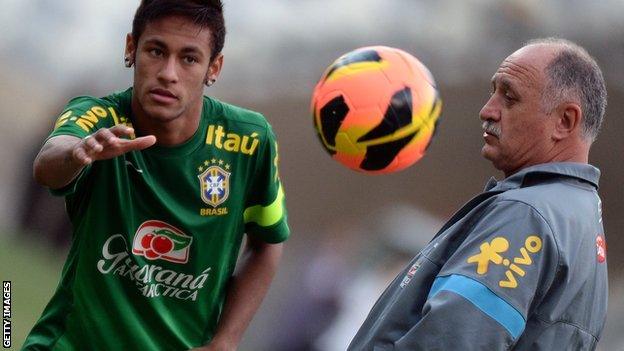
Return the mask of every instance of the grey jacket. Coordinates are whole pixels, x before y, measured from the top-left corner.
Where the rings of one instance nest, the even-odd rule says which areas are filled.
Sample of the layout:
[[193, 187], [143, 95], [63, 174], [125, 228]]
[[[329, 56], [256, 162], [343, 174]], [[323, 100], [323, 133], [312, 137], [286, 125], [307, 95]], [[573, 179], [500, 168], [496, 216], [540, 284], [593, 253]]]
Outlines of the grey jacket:
[[605, 241], [601, 213], [601, 202], [597, 193], [599, 170], [591, 165], [572, 163], [548, 163], [527, 168], [499, 182], [490, 179], [485, 192], [472, 199], [451, 218], [431, 241], [394, 280], [379, 299], [349, 346], [350, 350], [595, 350], [605, 322], [608, 290]]

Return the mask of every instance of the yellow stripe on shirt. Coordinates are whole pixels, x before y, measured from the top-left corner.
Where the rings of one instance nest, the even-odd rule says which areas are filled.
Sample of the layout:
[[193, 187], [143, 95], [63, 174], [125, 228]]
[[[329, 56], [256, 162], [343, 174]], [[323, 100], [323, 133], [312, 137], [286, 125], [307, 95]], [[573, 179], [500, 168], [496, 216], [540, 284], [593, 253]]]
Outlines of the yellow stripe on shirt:
[[267, 206], [256, 205], [245, 209], [243, 216], [244, 216], [244, 222], [247, 223], [254, 222], [263, 227], [267, 227], [276, 224], [283, 217], [284, 209], [283, 203], [284, 193], [281, 184], [280, 184], [276, 198], [271, 204]]

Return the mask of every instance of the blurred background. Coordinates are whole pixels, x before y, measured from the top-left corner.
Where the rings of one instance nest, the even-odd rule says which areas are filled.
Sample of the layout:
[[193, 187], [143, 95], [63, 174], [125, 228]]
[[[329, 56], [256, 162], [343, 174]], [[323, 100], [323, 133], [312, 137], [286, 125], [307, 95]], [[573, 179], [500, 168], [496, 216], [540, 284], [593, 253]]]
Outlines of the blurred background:
[[[506, 0], [310, 0], [284, 1], [225, 0], [227, 32], [224, 69], [218, 82], [205, 94], [264, 113], [273, 126], [280, 141], [281, 174], [286, 190], [292, 236], [288, 242], [281, 268], [263, 306], [245, 335], [241, 350], [343, 351], [384, 287], [454, 211], [482, 189], [489, 176], [502, 177], [480, 154], [482, 142], [478, 113], [488, 96], [490, 79], [501, 61], [531, 37], [558, 36], [578, 42], [594, 54], [606, 77], [610, 100], [602, 132], [592, 150], [589, 161], [602, 170], [600, 189], [609, 256], [610, 298], [608, 322], [600, 343], [600, 350], [624, 350], [623, 252], [624, 204], [622, 141], [624, 102], [624, 1], [620, 0]], [[131, 85], [131, 70], [123, 68], [124, 39], [139, 1], [1, 0], [0, 19], [0, 117], [4, 126], [0, 131], [0, 279], [13, 281], [13, 345], [18, 348], [54, 291], [68, 247], [69, 230], [62, 199], [54, 198], [31, 181], [31, 162], [65, 103], [74, 95], [103, 96]], [[444, 103], [439, 131], [424, 159], [409, 169], [394, 175], [368, 176], [347, 170], [330, 159], [316, 139], [309, 110], [310, 93], [324, 69], [338, 56], [358, 47], [378, 44], [402, 48], [418, 57], [434, 74]]]

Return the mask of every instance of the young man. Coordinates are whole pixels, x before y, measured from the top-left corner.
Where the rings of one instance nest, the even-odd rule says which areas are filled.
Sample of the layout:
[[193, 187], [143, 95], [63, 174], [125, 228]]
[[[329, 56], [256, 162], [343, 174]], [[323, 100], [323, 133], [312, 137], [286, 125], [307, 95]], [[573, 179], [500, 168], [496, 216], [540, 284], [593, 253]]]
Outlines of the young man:
[[601, 125], [606, 105], [606, 91], [602, 73], [593, 58], [582, 48], [566, 40], [546, 39], [531, 42], [505, 59], [492, 79], [492, 94], [480, 114], [483, 124], [485, 144], [481, 154], [507, 177], [501, 181], [490, 180], [484, 192], [472, 199], [447, 222], [426, 248], [421, 251], [382, 295], [351, 343], [349, 350], [591, 350], [596, 348], [606, 318], [607, 298], [606, 248], [601, 213], [601, 202], [597, 192], [599, 170], [588, 164], [588, 153]]
[[[34, 162], [34, 178], [66, 198], [67, 210], [74, 228], [72, 245], [58, 289], [25, 342], [24, 349], [87, 350], [181, 350], [199, 347], [203, 350], [234, 350], [267, 291], [281, 255], [282, 243], [289, 236], [283, 192], [277, 170], [277, 145], [271, 128], [262, 115], [203, 96], [203, 86], [214, 84], [222, 67], [225, 30], [221, 1], [216, 0], [143, 0], [136, 13], [126, 44], [126, 67], [134, 67], [134, 84], [130, 89], [101, 98], [79, 97], [71, 101], [56, 122], [55, 128]], [[245, 249], [235, 274], [234, 270], [244, 233], [248, 234]]]

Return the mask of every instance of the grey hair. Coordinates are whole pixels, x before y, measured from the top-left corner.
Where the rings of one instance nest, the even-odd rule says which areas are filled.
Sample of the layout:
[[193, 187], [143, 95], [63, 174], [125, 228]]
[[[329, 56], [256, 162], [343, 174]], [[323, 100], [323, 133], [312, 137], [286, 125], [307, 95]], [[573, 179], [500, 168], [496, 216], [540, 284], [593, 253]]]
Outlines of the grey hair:
[[559, 38], [544, 38], [529, 41], [525, 45], [553, 45], [559, 48], [555, 56], [546, 67], [545, 71], [548, 79], [542, 95], [542, 102], [547, 112], [551, 112], [558, 104], [566, 100], [579, 102], [583, 116], [582, 121], [582, 134], [592, 142], [596, 139], [602, 123], [607, 103], [607, 93], [604, 78], [601, 70], [593, 57], [582, 47], [568, 40]]

